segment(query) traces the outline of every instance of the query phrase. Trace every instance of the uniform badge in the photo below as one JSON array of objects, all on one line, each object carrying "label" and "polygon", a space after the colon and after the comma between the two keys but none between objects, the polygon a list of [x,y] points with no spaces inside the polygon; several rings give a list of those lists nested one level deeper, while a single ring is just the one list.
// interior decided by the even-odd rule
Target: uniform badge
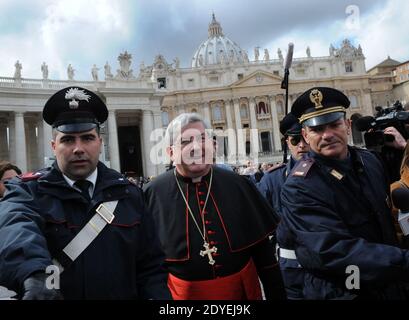
[{"label": "uniform badge", "polygon": [[313,159],[310,159],[306,160],[301,160],[294,169],[291,173],[292,176],[305,177],[314,163]]},{"label": "uniform badge", "polygon": [[315,109],[319,109],[323,108],[323,105],[321,103],[323,99],[323,97],[322,92],[317,89],[315,89],[311,91],[309,97],[310,97],[310,101],[315,104]]},{"label": "uniform badge", "polygon": [[70,109],[77,109],[79,105],[79,104],[78,100],[82,100],[88,102],[91,97],[90,95],[86,94],[84,90],[81,90],[77,88],[72,88],[68,90],[65,95],[65,99],[68,100],[72,100],[70,101],[69,101],[69,105]]},{"label": "uniform badge", "polygon": [[333,168],[330,172],[330,174],[339,180],[340,180],[344,177],[343,176],[341,173],[334,169]]}]

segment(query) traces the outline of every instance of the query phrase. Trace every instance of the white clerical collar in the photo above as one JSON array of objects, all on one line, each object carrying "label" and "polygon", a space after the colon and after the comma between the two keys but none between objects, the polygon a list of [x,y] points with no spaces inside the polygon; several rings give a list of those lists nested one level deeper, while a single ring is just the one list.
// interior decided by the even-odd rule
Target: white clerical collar
[{"label": "white clerical collar", "polygon": [[[91,199],[92,198],[96,183],[97,177],[97,167],[85,180],[89,181],[92,185],[91,184],[89,191]],[[63,176],[64,178],[71,187],[79,191],[82,191],[73,184],[77,181],[69,179],[64,173]]]}]

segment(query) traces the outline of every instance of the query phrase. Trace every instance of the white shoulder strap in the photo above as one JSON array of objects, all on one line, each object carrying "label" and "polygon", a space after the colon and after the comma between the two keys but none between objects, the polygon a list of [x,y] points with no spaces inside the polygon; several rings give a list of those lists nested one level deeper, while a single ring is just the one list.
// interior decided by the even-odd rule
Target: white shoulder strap
[{"label": "white shoulder strap", "polygon": [[[114,212],[119,201],[111,201],[100,204],[96,210],[96,213],[90,220],[70,242],[62,251],[74,262],[80,254],[89,246],[104,228],[106,225],[111,223],[115,217]],[[61,273],[64,269],[59,262],[54,259],[53,262],[60,270]]]}]

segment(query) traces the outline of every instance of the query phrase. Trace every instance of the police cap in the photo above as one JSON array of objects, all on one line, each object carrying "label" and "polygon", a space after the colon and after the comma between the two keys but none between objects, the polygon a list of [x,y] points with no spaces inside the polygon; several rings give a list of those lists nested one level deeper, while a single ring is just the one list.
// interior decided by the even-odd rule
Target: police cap
[{"label": "police cap", "polygon": [[75,133],[88,131],[99,126],[101,124],[106,121],[108,114],[107,107],[100,97],[91,91],[80,87],[67,87],[57,92],[49,98],[44,107],[43,112],[43,117],[44,121],[60,132],[67,133]]},{"label": "police cap", "polygon": [[299,120],[302,125],[309,126],[317,126],[327,124],[337,120],[344,116],[350,104],[348,97],[338,90],[327,87],[314,87],[305,92],[293,103],[291,111]]},{"label": "police cap", "polygon": [[291,113],[288,113],[280,122],[280,131],[283,136],[289,136],[300,135],[301,133],[301,128],[302,128],[298,120],[298,118]]}]

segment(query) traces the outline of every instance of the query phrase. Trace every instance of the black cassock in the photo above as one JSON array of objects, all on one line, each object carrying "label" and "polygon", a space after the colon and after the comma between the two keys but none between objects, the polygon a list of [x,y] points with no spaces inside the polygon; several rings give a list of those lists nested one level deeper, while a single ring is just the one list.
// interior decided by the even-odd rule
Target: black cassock
[{"label": "black cassock", "polygon": [[161,175],[145,186],[144,191],[148,207],[153,215],[159,230],[159,235],[170,273],[180,279],[191,281],[217,279],[232,275],[240,271],[252,260],[256,266],[258,275],[262,281],[265,293],[267,298],[283,298],[281,275],[274,254],[274,247],[267,237],[274,232],[278,221],[276,214],[251,181],[246,178],[224,169],[213,167],[213,180],[210,195],[205,209],[203,210],[210,181],[210,173],[202,178],[199,182],[193,183],[191,179],[177,174],[177,178],[192,211],[196,221],[202,232],[204,220],[206,241],[211,247],[216,247],[218,252],[211,254],[215,262],[212,266],[207,255],[201,256],[199,251],[204,250],[203,245],[204,241],[190,214],[176,182],[175,174],[172,170]]}]

